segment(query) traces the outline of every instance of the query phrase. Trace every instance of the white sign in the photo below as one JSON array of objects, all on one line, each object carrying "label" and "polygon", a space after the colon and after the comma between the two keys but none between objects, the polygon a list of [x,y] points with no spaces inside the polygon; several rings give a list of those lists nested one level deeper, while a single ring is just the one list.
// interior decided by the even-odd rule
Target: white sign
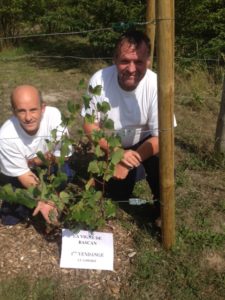
[{"label": "white sign", "polygon": [[67,229],[62,229],[62,247],[60,265],[61,268],[69,268],[90,269],[109,270],[113,270],[114,251],[113,250],[113,237],[112,233],[92,232],[81,230],[79,232],[75,233]]}]

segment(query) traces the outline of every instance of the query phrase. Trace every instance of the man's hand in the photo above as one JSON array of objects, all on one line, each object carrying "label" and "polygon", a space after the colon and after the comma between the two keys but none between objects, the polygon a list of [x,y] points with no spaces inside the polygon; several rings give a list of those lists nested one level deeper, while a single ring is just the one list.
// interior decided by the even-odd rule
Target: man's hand
[{"label": "man's hand", "polygon": [[43,216],[47,223],[55,225],[59,224],[58,223],[58,212],[54,204],[50,203],[51,202],[47,203],[42,201],[39,201],[38,204],[33,213],[33,216],[36,216],[40,211],[42,215]]},{"label": "man's hand", "polygon": [[140,165],[141,161],[141,157],[138,152],[137,152],[133,150],[125,150],[124,153],[123,159],[120,161],[124,164],[129,168],[139,167],[138,166]]},{"label": "man's hand", "polygon": [[120,180],[122,180],[126,178],[128,174],[129,170],[129,167],[126,166],[122,163],[118,163],[115,168],[114,174],[114,178]]},{"label": "man's hand", "polygon": [[141,162],[141,158],[139,154],[135,151],[131,150],[125,150],[124,153],[123,160],[122,158],[121,162],[116,165],[114,173],[114,178],[120,180],[122,180],[126,178],[130,170],[134,168],[139,166]]},{"label": "man's hand", "polygon": [[[43,161],[38,157],[37,156],[35,157],[27,160],[28,167],[31,168],[37,166],[41,166],[43,165]],[[55,163],[55,158],[53,154],[49,151],[45,153],[44,156],[46,160],[52,163]]]},{"label": "man's hand", "polygon": [[22,185],[23,187],[28,188],[31,186],[37,186],[39,183],[40,182],[38,177],[31,171],[29,170],[28,172],[24,174],[17,177],[19,181]]}]

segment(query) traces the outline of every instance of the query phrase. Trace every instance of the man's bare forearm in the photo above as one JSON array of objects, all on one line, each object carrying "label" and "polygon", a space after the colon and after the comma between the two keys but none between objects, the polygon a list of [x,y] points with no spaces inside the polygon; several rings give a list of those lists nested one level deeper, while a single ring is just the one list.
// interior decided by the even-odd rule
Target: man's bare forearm
[{"label": "man's bare forearm", "polygon": [[141,158],[141,161],[144,161],[150,157],[158,154],[159,152],[159,147],[158,138],[156,135],[155,137],[151,137],[145,141],[138,147],[136,151],[137,151]]}]

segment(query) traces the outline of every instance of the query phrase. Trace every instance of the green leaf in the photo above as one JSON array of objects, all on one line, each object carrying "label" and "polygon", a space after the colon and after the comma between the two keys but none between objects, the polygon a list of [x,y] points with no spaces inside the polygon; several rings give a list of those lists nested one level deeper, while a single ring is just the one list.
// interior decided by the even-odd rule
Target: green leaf
[{"label": "green leaf", "polygon": [[101,94],[102,86],[100,85],[95,86],[94,88],[91,86],[89,86],[89,92],[93,94],[94,95],[100,96]]},{"label": "green leaf", "polygon": [[59,195],[59,196],[63,203],[67,204],[69,201],[71,197],[67,192],[63,191],[61,191]]},{"label": "green leaf", "polygon": [[[61,114],[62,123],[60,124],[63,126],[67,126],[68,122],[69,123],[70,120],[71,119],[63,114]],[[53,129],[56,131],[55,135],[53,135],[53,139],[56,140],[57,136],[57,129]]]},{"label": "green leaf", "polygon": [[102,197],[102,192],[101,191],[97,191],[95,194],[95,198],[94,196],[95,200],[96,201],[97,201],[101,199]]},{"label": "green leaf", "polygon": [[113,152],[111,156],[111,160],[112,164],[116,165],[120,162],[123,157],[124,153],[124,150],[120,148],[118,149],[114,152]]},{"label": "green leaf", "polygon": [[45,157],[43,153],[40,151],[39,151],[36,153],[38,158],[45,164],[48,165],[48,161]]},{"label": "green leaf", "polygon": [[104,132],[101,130],[94,130],[92,133],[92,139],[93,141],[98,143],[101,138],[104,138]]},{"label": "green leaf", "polygon": [[76,110],[74,102],[73,104],[72,101],[68,101],[67,104],[67,108],[69,112],[73,114],[73,112],[74,114]]},{"label": "green leaf", "polygon": [[64,136],[62,139],[60,151],[60,153],[63,158],[68,157],[68,156],[70,152],[71,141],[68,137],[67,139],[67,136]]},{"label": "green leaf", "polygon": [[97,109],[98,111],[103,113],[107,113],[110,109],[111,108],[109,103],[105,101],[101,102],[103,103],[97,103]]},{"label": "green leaf", "polygon": [[47,145],[48,149],[49,152],[53,152],[55,148],[55,143],[51,141],[46,139],[45,141]]},{"label": "green leaf", "polygon": [[83,95],[82,97],[84,106],[86,110],[87,109],[90,108],[90,104],[91,98],[89,95]]},{"label": "green leaf", "polygon": [[114,149],[113,148],[119,147],[121,146],[121,142],[119,137],[117,136],[111,136],[107,138],[108,143],[110,147],[110,148]]},{"label": "green leaf", "polygon": [[111,202],[113,201],[108,200],[106,201],[105,202],[105,208],[106,216],[107,218],[114,217],[115,217],[116,213],[116,207],[114,203]]},{"label": "green leaf", "polygon": [[29,190],[23,189],[13,189],[12,185],[10,184],[6,184],[8,185],[1,186],[0,189],[0,198],[3,199],[8,202],[12,203],[16,203],[24,205],[27,207],[32,209],[33,208],[36,206],[36,202],[32,194]]},{"label": "green leaf", "polygon": [[92,123],[90,124],[94,123],[95,119],[95,116],[94,115],[86,114],[85,117],[85,123]]},{"label": "green leaf", "polygon": [[94,174],[97,173],[99,173],[100,169],[99,168],[98,163],[95,159],[95,161],[90,162],[88,168],[88,172],[90,172]]},{"label": "green leaf", "polygon": [[86,80],[82,79],[79,81],[78,90],[83,89],[86,87],[85,82],[85,81]]},{"label": "green leaf", "polygon": [[67,177],[66,173],[62,172],[58,172],[56,177],[55,175],[54,178],[52,182],[52,184],[54,188],[58,188],[61,185],[67,182]]},{"label": "green leaf", "polygon": [[39,187],[41,191],[40,200],[50,200],[48,199],[49,197],[49,190],[47,186],[47,183],[43,180],[41,180],[41,185],[40,183]]},{"label": "green leaf", "polygon": [[21,189],[16,189],[15,193],[16,195],[17,201],[15,202],[26,206],[27,207],[32,209],[33,208],[36,206],[36,202],[35,199],[32,198],[28,191],[29,190]]},{"label": "green leaf", "polygon": [[16,200],[16,196],[11,184],[7,184],[5,185],[0,187],[0,198],[10,202],[14,202]]},{"label": "green leaf", "polygon": [[51,135],[54,141],[55,139],[56,141],[57,135],[57,129],[53,129],[52,131],[51,129]]},{"label": "green leaf", "polygon": [[104,161],[97,161],[98,166],[99,170],[99,175],[103,175],[105,172],[107,168],[107,163]]},{"label": "green leaf", "polygon": [[108,172],[104,174],[103,180],[107,182],[113,177],[114,171],[110,170]]},{"label": "green leaf", "polygon": [[102,157],[106,154],[105,153],[98,144],[95,149],[95,155],[98,157]]},{"label": "green leaf", "polygon": [[114,128],[114,122],[110,119],[105,119],[104,121],[103,119],[102,126],[104,128],[113,130]]}]

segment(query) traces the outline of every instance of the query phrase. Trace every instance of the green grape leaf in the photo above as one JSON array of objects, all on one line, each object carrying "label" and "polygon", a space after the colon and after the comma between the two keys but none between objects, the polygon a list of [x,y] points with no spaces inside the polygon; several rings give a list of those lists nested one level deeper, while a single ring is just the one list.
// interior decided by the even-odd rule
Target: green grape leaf
[{"label": "green grape leaf", "polygon": [[107,183],[113,176],[114,172],[112,171],[108,171],[108,172],[104,174],[103,181],[104,179]]},{"label": "green grape leaf", "polygon": [[13,189],[13,188],[11,184],[7,184],[5,185],[0,187],[0,198],[3,199],[8,202],[12,203],[16,203],[24,205],[28,207],[29,208],[34,208],[36,204],[36,202],[34,198],[32,197],[32,193],[29,191],[25,189]]},{"label": "green grape leaf", "polygon": [[106,201],[105,202],[105,207],[106,217],[109,218],[111,217],[115,217],[116,213],[116,208],[115,204],[112,203],[112,201],[108,200]]},{"label": "green grape leaf", "polygon": [[67,104],[67,108],[69,112],[73,114],[74,113],[76,112],[76,109],[75,105],[72,101],[68,101]]},{"label": "green grape leaf", "polygon": [[95,159],[93,162],[92,160],[89,164],[88,168],[88,172],[90,172],[94,174],[97,173],[101,172],[100,171],[98,164],[98,163]]},{"label": "green grape leaf", "polygon": [[56,188],[63,184],[67,182],[67,174],[63,172],[58,172],[56,177],[55,175],[52,181],[52,184],[54,188]]},{"label": "green grape leaf", "polygon": [[92,123],[90,124],[94,123],[95,119],[95,116],[94,115],[86,114],[85,117],[85,122],[88,123]]},{"label": "green grape leaf", "polygon": [[108,143],[110,147],[111,149],[112,147],[112,149],[116,147],[120,147],[121,146],[121,142],[119,137],[117,136],[111,136],[107,138]]},{"label": "green grape leaf", "polygon": [[115,165],[119,163],[123,157],[124,153],[124,150],[120,148],[118,149],[114,152],[112,153],[111,157],[111,161],[113,165]]},{"label": "green grape leaf", "polygon": [[91,98],[89,95],[83,95],[82,100],[83,98],[83,102],[85,109],[86,109],[90,108],[90,104]]},{"label": "green grape leaf", "polygon": [[105,119],[104,121],[103,119],[102,126],[102,127],[108,129],[112,129],[110,130],[114,129],[114,122],[110,119]]},{"label": "green grape leaf", "polygon": [[95,149],[95,155],[98,157],[102,157],[106,154],[105,153],[98,144]]},{"label": "green grape leaf", "polygon": [[[67,127],[68,122],[69,124],[70,118],[66,116],[63,114],[61,115],[62,123],[60,124],[62,127],[66,125]],[[53,129],[56,131],[56,134],[54,135],[53,136],[54,141],[57,137],[57,129]]]},{"label": "green grape leaf", "polygon": [[101,94],[102,86],[100,85],[95,86],[94,88],[91,86],[89,86],[89,92],[93,94],[94,95],[100,96]]},{"label": "green grape leaf", "polygon": [[40,151],[39,151],[36,153],[38,158],[45,164],[48,165],[48,161],[45,157],[43,153]]},{"label": "green grape leaf", "polygon": [[109,103],[105,101],[101,102],[103,103],[97,103],[97,109],[98,111],[103,113],[107,113],[110,109],[111,108]]},{"label": "green grape leaf", "polygon": [[86,87],[85,82],[85,81],[86,80],[82,79],[79,81],[78,90],[83,89]]},{"label": "green grape leaf", "polygon": [[53,129],[52,131],[51,129],[51,135],[54,141],[57,137],[57,129]]}]

